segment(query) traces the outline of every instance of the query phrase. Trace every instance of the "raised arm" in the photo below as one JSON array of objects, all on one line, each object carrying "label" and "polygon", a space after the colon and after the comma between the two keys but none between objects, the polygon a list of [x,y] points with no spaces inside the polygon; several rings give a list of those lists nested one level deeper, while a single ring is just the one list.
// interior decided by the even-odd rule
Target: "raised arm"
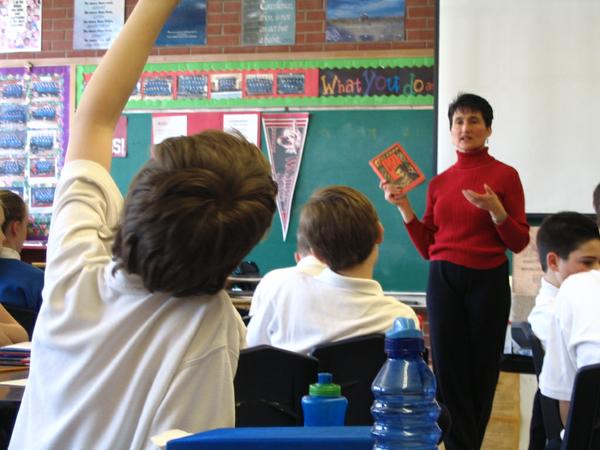
[{"label": "raised arm", "polygon": [[104,56],[86,88],[80,104],[75,115],[66,156],[67,161],[82,159],[95,161],[109,170],[111,162],[111,144],[115,126],[124,107],[142,71],[147,58],[162,27],[179,0],[139,0],[119,35]]}]

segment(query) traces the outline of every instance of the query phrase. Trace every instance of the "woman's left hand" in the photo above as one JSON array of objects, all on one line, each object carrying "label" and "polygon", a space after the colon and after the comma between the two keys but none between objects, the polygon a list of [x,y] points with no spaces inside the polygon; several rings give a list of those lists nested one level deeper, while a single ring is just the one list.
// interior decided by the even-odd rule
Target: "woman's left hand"
[{"label": "woman's left hand", "polygon": [[466,189],[462,191],[464,196],[470,203],[479,208],[489,212],[495,224],[500,224],[506,219],[507,214],[500,200],[493,190],[486,184],[484,184],[485,192],[480,194],[472,190]]}]

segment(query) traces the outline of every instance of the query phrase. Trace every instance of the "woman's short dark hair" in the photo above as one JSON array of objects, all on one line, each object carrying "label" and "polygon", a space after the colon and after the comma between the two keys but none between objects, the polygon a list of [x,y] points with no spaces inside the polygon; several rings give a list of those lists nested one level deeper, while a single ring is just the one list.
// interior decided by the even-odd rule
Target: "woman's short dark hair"
[{"label": "woman's short dark hair", "polygon": [[314,254],[334,271],[349,269],[365,261],[372,251],[379,235],[379,220],[375,209],[366,196],[353,188],[345,186],[331,186],[316,191],[304,206],[301,213],[298,234],[304,236],[309,244]]},{"label": "woman's short dark hair", "polygon": [[132,182],[126,198],[121,221],[113,246],[117,267],[140,276],[148,291],[165,291],[177,296],[213,294],[223,288],[227,277],[265,234],[270,226],[276,206],[277,184],[272,180],[270,167],[260,150],[240,136],[235,136],[219,131],[206,131],[200,134],[167,139],[154,147],[154,157],[143,166]]},{"label": "woman's short dark hair", "polygon": [[16,221],[22,221],[27,219],[27,206],[21,197],[13,192],[8,190],[0,190],[0,203],[4,210],[5,220],[3,225],[2,223],[2,231],[5,233],[8,229],[10,223]]},{"label": "woman's short dark hair", "polygon": [[452,123],[455,112],[460,111],[469,110],[475,112],[480,112],[487,128],[491,127],[493,119],[493,109],[486,99],[477,95],[469,93],[460,93],[450,104],[448,110],[448,116],[450,128],[452,128]]}]

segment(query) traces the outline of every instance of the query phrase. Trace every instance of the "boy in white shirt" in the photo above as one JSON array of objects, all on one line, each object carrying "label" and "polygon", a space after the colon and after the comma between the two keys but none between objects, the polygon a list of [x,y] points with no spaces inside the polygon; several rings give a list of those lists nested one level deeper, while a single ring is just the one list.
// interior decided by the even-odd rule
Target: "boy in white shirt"
[{"label": "boy in white shirt", "polygon": [[245,327],[223,288],[227,277],[269,228],[275,209],[276,187],[268,164],[259,149],[242,138],[216,131],[168,139],[154,147],[153,156],[134,177],[125,202],[109,173],[114,128],[159,32],[179,0],[139,0],[118,37],[109,49],[88,84],[73,121],[64,169],[57,187],[48,247],[44,298],[33,338],[29,378],[10,444],[10,450],[49,449],[152,449],[150,437],[171,428],[194,432],[234,425],[234,398],[233,383],[240,348],[245,344]]},{"label": "boy in white shirt", "polygon": [[319,275],[309,275],[299,271],[271,293],[269,300],[260,304],[255,311],[249,324],[247,338],[249,346],[268,344],[296,352],[307,353],[318,344],[373,333],[382,333],[389,328],[396,317],[410,317],[418,323],[414,310],[395,299],[385,296],[379,283],[373,279],[373,271],[378,255],[379,244],[383,241],[383,229],[373,206],[363,194],[350,187],[342,186],[331,186],[315,192],[304,206],[300,217],[299,232],[307,241],[314,256],[328,266]]},{"label": "boy in white shirt", "polygon": [[[536,243],[540,263],[544,272],[539,292],[535,300],[535,305],[528,318],[534,333],[540,340],[544,349],[547,344],[549,330],[554,320],[555,300],[561,285],[570,275],[600,267],[600,233],[593,221],[581,214],[574,212],[560,212],[545,218],[542,222],[537,234]],[[541,403],[538,390],[534,398],[532,417],[530,427],[530,439],[529,450],[543,450],[546,446],[547,437],[542,416]]]},{"label": "boy in white shirt", "polygon": [[297,249],[294,254],[294,258],[296,262],[295,266],[277,269],[271,271],[264,276],[257,285],[252,298],[249,314],[252,317],[254,313],[260,309],[260,305],[267,303],[272,300],[273,296],[277,295],[282,286],[288,284],[288,279],[296,277],[298,273],[302,273],[310,275],[318,275],[327,267],[312,254],[309,246],[304,237],[299,234],[297,236]]},{"label": "boy in white shirt", "polygon": [[571,395],[577,370],[584,366],[600,362],[600,300],[600,270],[597,269],[573,275],[564,282],[556,299],[555,319],[550,330],[544,362],[540,379],[540,391],[548,397],[559,400],[561,417],[563,424],[567,424]]},{"label": "boy in white shirt", "polygon": [[537,250],[544,275],[541,280],[540,289],[535,301],[535,305],[528,318],[534,332],[545,348],[549,325],[554,317],[554,306],[555,298],[562,283],[572,274],[600,267],[600,233],[594,222],[584,215],[574,212],[560,212],[545,218],[542,222],[537,234],[536,240]]}]

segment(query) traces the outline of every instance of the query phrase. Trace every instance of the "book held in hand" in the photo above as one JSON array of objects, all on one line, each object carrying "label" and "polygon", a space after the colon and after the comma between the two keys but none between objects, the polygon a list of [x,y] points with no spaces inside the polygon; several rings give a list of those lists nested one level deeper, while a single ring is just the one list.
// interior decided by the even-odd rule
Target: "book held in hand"
[{"label": "book held in hand", "polygon": [[395,143],[369,161],[370,165],[381,181],[392,183],[400,187],[402,194],[406,193],[424,181],[425,177],[423,173],[399,143]]}]

